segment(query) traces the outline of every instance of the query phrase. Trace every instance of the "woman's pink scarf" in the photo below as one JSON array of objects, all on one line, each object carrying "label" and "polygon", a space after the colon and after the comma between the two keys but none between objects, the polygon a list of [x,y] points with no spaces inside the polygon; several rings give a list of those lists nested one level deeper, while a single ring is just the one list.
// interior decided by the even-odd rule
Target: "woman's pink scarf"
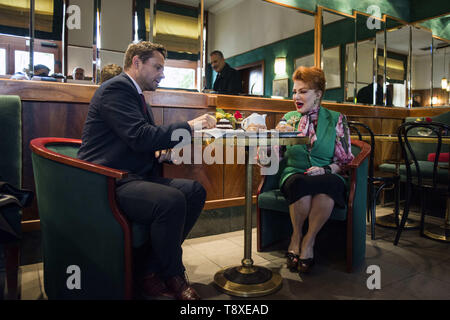
[{"label": "woman's pink scarf", "polygon": [[307,136],[311,139],[310,140],[309,146],[312,147],[314,143],[317,139],[315,128],[317,126],[318,118],[318,114],[320,109],[320,105],[318,105],[311,110],[307,113],[303,114],[302,115],[299,122],[298,128],[297,130],[302,133],[300,134],[303,136]]}]

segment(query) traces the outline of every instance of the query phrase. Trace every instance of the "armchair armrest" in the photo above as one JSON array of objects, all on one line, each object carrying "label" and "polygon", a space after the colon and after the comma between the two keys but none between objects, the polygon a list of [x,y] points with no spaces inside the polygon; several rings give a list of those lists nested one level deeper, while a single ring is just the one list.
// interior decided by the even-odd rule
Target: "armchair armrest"
[{"label": "armchair armrest", "polygon": [[356,146],[360,148],[361,150],[352,161],[352,162],[346,165],[343,169],[355,169],[360,166],[361,163],[370,155],[371,149],[371,148],[369,144],[359,140],[355,140],[351,139],[351,144]]},{"label": "armchair armrest", "polygon": [[81,145],[81,140],[77,139],[57,138],[49,137],[44,138],[37,138],[30,141],[30,146],[31,150],[40,156],[52,160],[75,167],[85,170],[100,174],[108,177],[121,179],[127,177],[128,172],[120,170],[114,169],[104,166],[95,164],[75,158],[63,155],[52,151],[47,148],[47,145],[56,145],[59,143],[63,143],[67,145],[68,143],[73,144],[78,146]]}]

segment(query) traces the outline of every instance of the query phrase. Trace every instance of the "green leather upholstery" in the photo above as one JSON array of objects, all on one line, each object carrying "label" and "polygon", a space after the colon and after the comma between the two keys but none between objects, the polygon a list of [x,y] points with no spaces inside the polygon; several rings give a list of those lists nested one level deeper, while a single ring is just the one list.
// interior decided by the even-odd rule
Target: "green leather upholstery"
[{"label": "green leather upholstery", "polygon": [[[8,182],[17,188],[21,188],[22,152],[22,137],[21,102],[19,96],[4,95],[0,95],[0,180]],[[21,210],[15,207],[2,208],[3,215],[14,230],[16,234],[21,235]]]},{"label": "green leather upholstery", "polygon": [[[50,299],[118,299],[131,298],[130,293],[127,286],[131,285],[126,275],[128,262],[131,257],[127,252],[131,254],[131,239],[127,245],[126,234],[132,226],[123,227],[114,213],[115,202],[108,193],[108,188],[112,178],[100,173],[89,171],[66,163],[62,160],[49,159],[46,155],[39,154],[33,147],[36,139],[31,142],[33,152],[32,159],[38,205],[41,222],[45,292]],[[49,151],[75,158],[80,144],[59,142],[46,144]],[[79,266],[81,273],[81,289],[68,289],[67,284],[70,275],[67,268],[74,265]],[[149,235],[134,234],[140,245]],[[139,230],[133,227],[133,231]]]},{"label": "green leather upholstery", "polygon": [[[284,197],[278,188],[279,178],[279,173],[271,176],[265,176],[264,183],[258,196],[257,207],[258,205],[258,220],[257,224],[258,232],[258,251],[264,251],[267,247],[282,241],[291,236],[292,230],[288,205]],[[347,271],[362,263],[365,257],[367,193],[368,159],[367,158],[355,169],[356,179],[356,183],[355,194],[353,204],[352,242],[351,246],[352,254],[351,265],[347,265]],[[341,221],[347,221],[347,217],[348,207],[340,209],[335,207],[329,219]],[[352,144],[352,152],[355,156],[360,153],[360,148]],[[347,191],[349,188],[349,177],[347,180]]]}]

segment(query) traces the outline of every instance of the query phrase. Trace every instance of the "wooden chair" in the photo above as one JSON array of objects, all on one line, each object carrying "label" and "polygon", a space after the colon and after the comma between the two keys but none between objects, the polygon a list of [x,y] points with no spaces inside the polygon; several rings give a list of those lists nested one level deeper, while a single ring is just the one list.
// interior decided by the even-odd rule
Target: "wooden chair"
[{"label": "wooden chair", "polygon": [[[437,122],[422,122],[407,122],[403,124],[398,128],[397,133],[403,156],[406,170],[406,191],[404,212],[394,240],[394,245],[398,244],[400,237],[405,225],[409,212],[412,196],[412,188],[415,187],[419,190],[421,211],[420,228],[420,235],[436,240],[440,240],[440,236],[435,236],[430,233],[425,231],[426,198],[432,194],[441,196],[447,199],[450,195],[449,168],[440,168],[441,165],[450,165],[450,161],[446,163],[439,162],[439,157],[443,150],[444,146],[441,138],[450,136],[450,126],[446,124]],[[424,144],[426,145],[428,151],[435,151],[434,161],[427,161],[419,160],[417,154]],[[446,221],[443,230],[444,241],[448,242],[450,231]],[[414,141],[416,137],[424,142],[429,138],[433,143],[423,143]]]}]

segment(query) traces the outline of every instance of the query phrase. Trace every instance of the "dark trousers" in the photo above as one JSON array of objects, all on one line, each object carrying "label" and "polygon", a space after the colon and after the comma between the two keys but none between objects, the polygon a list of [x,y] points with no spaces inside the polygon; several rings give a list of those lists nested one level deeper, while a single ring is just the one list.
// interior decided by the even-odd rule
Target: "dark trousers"
[{"label": "dark trousers", "polygon": [[144,180],[135,180],[118,185],[116,192],[120,207],[131,221],[149,226],[150,232],[150,246],[149,251],[146,255],[143,269],[140,273],[158,273],[163,279],[183,274],[185,270],[182,261],[182,250],[181,245],[194,225],[202,210],[206,199],[206,192],[202,185],[196,181],[184,179],[171,179],[159,177],[151,177]]}]

